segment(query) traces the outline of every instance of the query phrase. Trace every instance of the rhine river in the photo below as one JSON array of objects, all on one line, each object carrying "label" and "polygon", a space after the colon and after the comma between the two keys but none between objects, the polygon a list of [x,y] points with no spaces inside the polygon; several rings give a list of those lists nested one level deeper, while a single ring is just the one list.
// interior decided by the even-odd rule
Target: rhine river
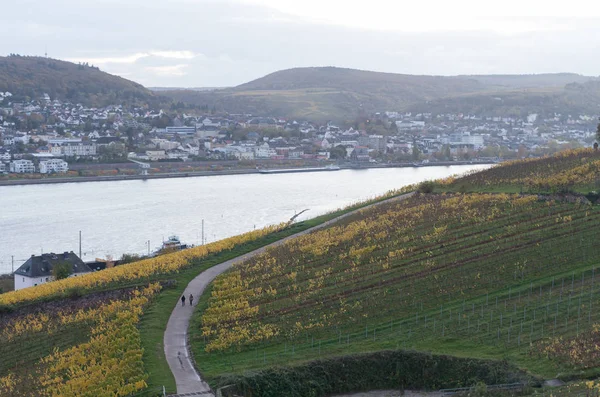
[{"label": "rhine river", "polygon": [[33,254],[52,252],[79,251],[79,230],[82,234],[82,260],[88,261],[109,256],[117,259],[124,253],[146,254],[157,249],[170,235],[178,235],[182,243],[197,245],[201,243],[203,219],[205,242],[210,242],[273,224],[287,221],[297,212],[308,209],[298,220],[310,218],[384,193],[414,183],[487,168],[491,165],[463,165],[453,166],[351,170],[327,172],[264,175],[260,174],[164,179],[15,186],[0,186],[0,273],[10,273],[13,256],[15,269]]}]

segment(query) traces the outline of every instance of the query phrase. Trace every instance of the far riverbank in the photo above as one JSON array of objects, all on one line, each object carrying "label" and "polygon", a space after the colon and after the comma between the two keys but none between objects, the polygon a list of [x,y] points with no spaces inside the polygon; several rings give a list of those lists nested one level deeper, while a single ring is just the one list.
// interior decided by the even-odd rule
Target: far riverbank
[{"label": "far riverbank", "polygon": [[[146,175],[121,175],[99,176],[50,177],[35,179],[22,179],[0,180],[0,186],[13,186],[24,185],[47,184],[73,183],[86,182],[104,182],[115,181],[181,178],[211,176],[234,175],[259,174],[258,169],[233,169],[204,171],[171,172],[150,174]],[[478,165],[493,164],[496,162],[484,161],[448,161],[450,162],[412,163],[394,163],[388,164],[370,163],[354,165],[340,165],[340,169],[361,169],[384,168],[404,168],[442,166],[473,165]],[[287,168],[281,167],[281,169],[292,169],[303,170],[303,167]]]}]

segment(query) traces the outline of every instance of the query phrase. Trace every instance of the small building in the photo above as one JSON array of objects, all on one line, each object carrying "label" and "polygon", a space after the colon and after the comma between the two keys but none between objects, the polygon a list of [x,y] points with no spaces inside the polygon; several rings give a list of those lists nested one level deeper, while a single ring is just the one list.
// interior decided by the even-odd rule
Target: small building
[{"label": "small building", "polygon": [[92,143],[66,143],[62,145],[62,155],[69,157],[80,157],[93,156],[97,155],[97,149],[96,144]]},{"label": "small building", "polygon": [[32,255],[29,259],[14,272],[14,285],[16,290],[39,285],[53,280],[53,270],[55,266],[61,263],[66,263],[70,266],[71,274],[69,277],[73,277],[92,272],[92,271],[78,256],[71,251],[60,254],[51,253],[43,254],[39,256]]},{"label": "small building", "polygon": [[356,146],[352,152],[350,157],[353,162],[368,162],[370,161],[370,157],[368,148],[366,147],[360,146]]},{"label": "small building", "polygon": [[9,167],[11,173],[33,173],[35,172],[35,168],[34,163],[30,160],[26,160],[20,159],[22,160],[15,160],[11,162]]},{"label": "small building", "polygon": [[150,161],[155,161],[168,158],[165,152],[165,150],[148,150],[144,153]]},{"label": "small building", "polygon": [[185,126],[172,126],[170,127],[166,127],[165,132],[165,134],[178,135],[194,135],[196,132],[196,128],[195,126],[191,127]]},{"label": "small building", "polygon": [[121,141],[119,137],[114,137],[108,136],[106,137],[100,137],[95,140],[96,146],[100,147],[104,147],[116,144],[121,143]]},{"label": "small building", "polygon": [[58,173],[66,173],[68,170],[68,164],[66,161],[59,159],[52,159],[48,160],[40,161],[39,166],[39,172],[43,174]]}]

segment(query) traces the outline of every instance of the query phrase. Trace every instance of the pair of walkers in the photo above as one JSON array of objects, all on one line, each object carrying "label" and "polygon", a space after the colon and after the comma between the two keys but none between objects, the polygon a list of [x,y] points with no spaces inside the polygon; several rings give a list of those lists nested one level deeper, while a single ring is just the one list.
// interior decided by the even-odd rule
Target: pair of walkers
[{"label": "pair of walkers", "polygon": [[[193,306],[193,296],[191,293],[189,296],[189,305],[192,306]],[[182,306],[186,306],[185,305],[186,298],[184,294],[181,298]]]}]

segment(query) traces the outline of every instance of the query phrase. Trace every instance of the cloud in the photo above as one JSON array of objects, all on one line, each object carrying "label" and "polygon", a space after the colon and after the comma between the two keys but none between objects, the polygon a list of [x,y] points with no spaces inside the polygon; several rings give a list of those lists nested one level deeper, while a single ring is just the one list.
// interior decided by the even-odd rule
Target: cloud
[{"label": "cloud", "polygon": [[163,66],[159,66],[145,67],[144,70],[150,73],[154,74],[158,76],[185,76],[187,73],[186,69],[191,65],[187,64],[179,64],[177,65]]},{"label": "cloud", "polygon": [[101,65],[106,64],[132,64],[143,58],[148,56],[147,53],[136,53],[131,55],[119,57],[111,57],[89,58],[67,58],[66,60],[71,62],[78,63],[87,62],[93,64],[97,64]]},{"label": "cloud", "polygon": [[191,51],[153,51],[149,53],[148,52],[149,56],[156,56],[165,58],[180,59],[192,59],[199,55],[200,54],[196,54]]},{"label": "cloud", "polygon": [[133,64],[144,58],[155,57],[170,59],[184,59],[189,60],[201,55],[202,54],[196,54],[191,51],[183,50],[185,51],[156,51],[140,52],[129,55],[118,57],[119,56],[108,57],[86,58],[66,58],[67,61],[78,63],[81,62],[86,62],[97,65],[114,64]]}]

